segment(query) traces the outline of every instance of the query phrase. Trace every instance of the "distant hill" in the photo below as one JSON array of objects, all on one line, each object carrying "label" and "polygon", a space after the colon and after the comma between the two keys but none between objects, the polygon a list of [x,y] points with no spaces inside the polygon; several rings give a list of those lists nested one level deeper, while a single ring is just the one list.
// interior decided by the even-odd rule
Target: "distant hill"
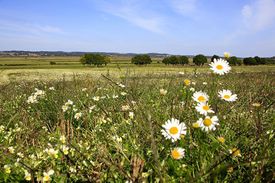
[{"label": "distant hill", "polygon": [[[104,55],[113,56],[127,56],[131,57],[137,55],[136,53],[125,53],[107,52],[73,52],[55,51],[22,51],[12,50],[10,51],[0,51],[0,56],[81,56],[87,53],[99,53]],[[164,57],[169,55],[170,54],[160,53],[146,53],[148,54],[152,57]]]},{"label": "distant hill", "polygon": [[[126,53],[108,52],[80,52],[74,51],[76,52],[55,51],[23,51],[15,50],[11,50],[9,51],[0,51],[0,57],[3,56],[23,56],[27,57],[50,56],[81,56],[87,53],[97,53],[109,56],[116,57],[114,56],[132,57],[138,54],[136,53]],[[171,55],[172,54],[160,53],[145,53],[152,57],[157,58],[163,58]],[[273,64],[275,61],[275,56],[271,57],[264,57],[270,60]],[[193,55],[184,55],[191,58],[195,56]],[[212,56],[205,56],[209,59],[211,59]],[[181,55],[177,55],[175,56],[179,56]],[[238,58],[242,59],[241,57]]]}]

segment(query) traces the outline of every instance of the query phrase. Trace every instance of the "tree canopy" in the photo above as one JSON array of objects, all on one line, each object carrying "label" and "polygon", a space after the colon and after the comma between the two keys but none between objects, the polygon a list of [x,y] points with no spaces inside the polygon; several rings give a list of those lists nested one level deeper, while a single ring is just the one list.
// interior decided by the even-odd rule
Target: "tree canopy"
[{"label": "tree canopy", "polygon": [[169,57],[165,57],[162,61],[162,63],[166,64],[166,65],[170,64],[175,65],[180,65],[178,64],[182,65],[190,63],[189,62],[188,57],[184,56],[167,56]]},{"label": "tree canopy", "polygon": [[90,53],[88,54],[86,54],[81,57],[80,62],[84,65],[95,65],[97,66],[106,65],[110,62],[110,58],[106,56],[100,54],[96,54]]},{"label": "tree canopy", "polygon": [[146,54],[141,54],[143,55],[138,55],[134,56],[131,60],[132,63],[138,65],[144,65],[151,64],[152,62],[151,58],[150,56]]},{"label": "tree canopy", "polygon": [[205,65],[203,64],[207,63],[207,59],[204,55],[200,54],[198,55],[196,55],[193,59],[193,63],[195,63],[197,65]]}]

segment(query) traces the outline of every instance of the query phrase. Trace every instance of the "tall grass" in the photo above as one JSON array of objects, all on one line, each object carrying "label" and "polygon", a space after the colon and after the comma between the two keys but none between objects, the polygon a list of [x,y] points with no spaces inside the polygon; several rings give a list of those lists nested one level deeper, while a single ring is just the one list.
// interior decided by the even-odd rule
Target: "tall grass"
[{"label": "tall grass", "polygon": [[[274,182],[274,130],[275,118],[274,107],[275,89],[275,73],[235,73],[219,77],[209,74],[191,74],[179,76],[148,75],[144,76],[134,75],[126,76],[119,79],[104,75],[96,80],[89,78],[75,78],[69,81],[63,80],[52,82],[15,82],[0,86],[0,155],[0,182],[42,181],[65,182],[87,181],[92,182],[121,182],[126,181],[141,182]],[[210,98],[209,102],[219,119],[219,125],[215,131],[206,132],[199,128],[194,128],[193,124],[202,116],[195,110],[195,103],[192,99],[193,90],[207,92]],[[187,126],[187,133],[185,137],[174,143],[164,138],[161,133],[162,125],[170,118],[177,118]],[[231,104],[218,98],[218,90],[229,89],[238,95],[238,100]],[[173,147],[181,147],[185,149],[185,156],[179,160],[173,159],[170,154]],[[45,91],[44,95],[39,96],[36,103],[27,103],[28,97],[35,92],[35,88]],[[235,156],[234,152],[228,152],[234,148],[239,151],[241,156]],[[168,90],[166,95],[160,95],[160,89]],[[186,86],[183,79],[189,79],[191,84]],[[225,143],[221,142],[218,137],[224,137]],[[70,99],[74,104],[64,104]],[[49,179],[45,176],[49,173]],[[51,169],[54,173],[50,174]]]}]

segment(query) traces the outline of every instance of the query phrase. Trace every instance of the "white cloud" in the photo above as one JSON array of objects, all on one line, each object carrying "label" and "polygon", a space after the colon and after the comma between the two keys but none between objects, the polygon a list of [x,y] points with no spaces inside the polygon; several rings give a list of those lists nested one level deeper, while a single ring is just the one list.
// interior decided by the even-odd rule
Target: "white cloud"
[{"label": "white cloud", "polygon": [[252,14],[252,11],[251,6],[247,5],[245,5],[242,10],[242,14],[245,19],[247,19],[251,18]]},{"label": "white cloud", "polygon": [[275,0],[255,0],[253,3],[245,5],[242,10],[242,12],[243,20],[247,29],[254,31],[259,31],[264,30],[269,27],[275,24]]},{"label": "white cloud", "polygon": [[171,7],[172,7],[174,11],[178,13],[186,16],[190,16],[194,14],[196,12],[197,8],[197,0],[168,0],[168,3],[169,1]]},{"label": "white cloud", "polygon": [[60,33],[64,33],[62,29],[58,27],[47,25],[42,25],[33,23],[29,23],[16,21],[0,20],[0,30],[4,30],[16,32],[31,34],[36,34],[36,35],[48,33],[55,34]]},{"label": "white cloud", "polygon": [[39,32],[39,30],[43,32],[52,33],[63,33],[63,31],[58,27],[56,27],[48,25],[40,26],[42,25],[37,25],[34,27],[38,29]]},{"label": "white cloud", "polygon": [[134,25],[149,31],[157,33],[163,33],[163,23],[164,23],[163,19],[160,15],[155,12],[148,10],[148,7],[140,1],[131,0],[129,1],[121,1],[116,3],[112,3],[107,1],[102,1],[99,3],[97,2],[103,12],[119,17],[125,20]]}]

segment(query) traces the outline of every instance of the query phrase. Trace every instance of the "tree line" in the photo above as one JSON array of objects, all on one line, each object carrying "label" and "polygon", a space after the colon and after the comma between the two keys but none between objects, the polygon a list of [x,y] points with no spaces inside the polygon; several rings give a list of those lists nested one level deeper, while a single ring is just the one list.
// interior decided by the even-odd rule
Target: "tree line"
[{"label": "tree line", "polygon": [[[237,56],[232,56],[228,58],[223,58],[226,59],[229,63],[229,64],[234,66],[243,64],[246,65],[256,65],[271,64],[275,64],[275,59],[269,58],[262,58],[257,56],[253,57],[249,57],[241,59],[236,57]],[[86,54],[81,57],[80,62],[84,65],[90,65],[101,66],[105,65],[106,66],[109,62],[110,64],[110,57],[100,54],[88,53],[90,54]],[[164,58],[163,58],[162,62],[166,65],[184,65],[189,64],[191,59],[186,56],[178,56],[172,55]],[[151,57],[147,54],[141,54],[133,57],[132,56],[131,63],[132,63],[136,65],[145,65],[153,63]],[[193,57],[193,63],[196,65],[201,66],[207,63],[208,61],[207,57],[202,54],[199,54]],[[213,62],[215,58],[216,59],[222,58],[217,55],[213,55],[211,58],[211,62]]]}]

